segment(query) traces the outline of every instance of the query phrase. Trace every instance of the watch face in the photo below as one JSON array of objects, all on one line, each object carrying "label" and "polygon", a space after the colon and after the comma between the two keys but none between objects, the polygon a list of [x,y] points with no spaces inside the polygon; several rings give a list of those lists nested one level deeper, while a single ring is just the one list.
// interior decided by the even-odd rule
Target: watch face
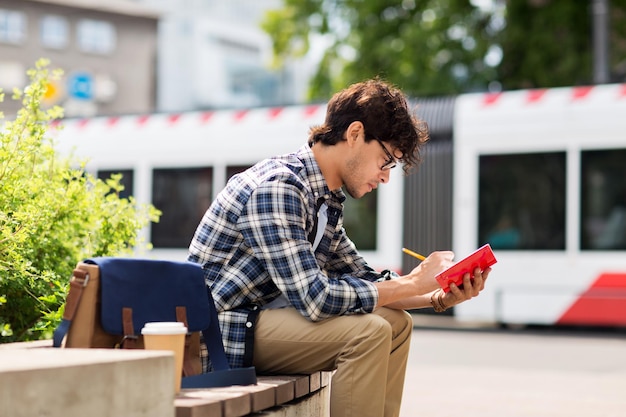
[{"label": "watch face", "polygon": [[389,270],[384,270],[380,272],[381,276],[381,279],[380,277],[379,281],[388,280],[394,279],[400,277],[400,275],[393,271]]}]

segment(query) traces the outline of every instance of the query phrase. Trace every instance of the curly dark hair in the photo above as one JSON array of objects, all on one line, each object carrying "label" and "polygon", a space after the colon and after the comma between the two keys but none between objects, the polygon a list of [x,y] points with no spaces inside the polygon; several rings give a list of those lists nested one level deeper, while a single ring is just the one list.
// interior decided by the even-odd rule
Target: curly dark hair
[{"label": "curly dark hair", "polygon": [[334,95],[328,103],[326,117],[323,125],[311,127],[309,138],[309,145],[320,142],[326,145],[334,145],[343,140],[343,134],[351,123],[359,120],[364,126],[366,142],[377,139],[390,144],[392,148],[399,150],[403,156],[399,159],[404,165],[404,173],[408,174],[410,170],[421,162],[420,148],[429,138],[428,129],[426,123],[419,119],[409,110],[407,101],[403,93],[397,88],[377,78],[354,84]]}]

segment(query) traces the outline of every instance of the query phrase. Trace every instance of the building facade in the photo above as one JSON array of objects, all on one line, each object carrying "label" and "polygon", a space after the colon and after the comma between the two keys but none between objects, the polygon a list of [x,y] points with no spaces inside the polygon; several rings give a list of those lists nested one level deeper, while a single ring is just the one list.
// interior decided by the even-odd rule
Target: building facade
[{"label": "building facade", "polygon": [[[144,5],[129,1],[109,0],[102,2],[91,0],[0,0],[0,88],[8,92],[15,87],[21,88],[29,83],[25,72],[40,58],[50,58],[52,68],[61,68],[64,73],[62,78],[51,85],[46,95],[44,105],[58,104],[64,107],[67,117],[151,112],[156,109],[158,13]],[[15,112],[19,107],[7,94],[0,108],[8,116]]]},{"label": "building facade", "polygon": [[[259,26],[266,10],[282,6],[280,0],[108,0],[104,2],[96,0],[0,0],[0,87],[6,91],[27,85],[26,70],[33,67],[39,58],[50,58],[53,68],[64,69],[64,78],[50,86],[44,105],[60,104],[68,117],[82,117],[136,113],[191,111],[195,110],[287,105],[304,102],[307,85],[313,66],[305,60],[289,62],[281,68],[271,68],[272,48],[270,38]],[[11,116],[20,106],[7,97],[0,105],[0,110]]]},{"label": "building facade", "polygon": [[272,68],[272,47],[270,38],[260,27],[264,13],[268,10],[281,7],[281,0],[175,0],[134,0],[140,3],[160,10],[157,102],[159,111],[180,111],[286,105],[302,103],[305,99],[305,92],[313,65],[307,65],[306,60],[292,61],[280,68]]}]

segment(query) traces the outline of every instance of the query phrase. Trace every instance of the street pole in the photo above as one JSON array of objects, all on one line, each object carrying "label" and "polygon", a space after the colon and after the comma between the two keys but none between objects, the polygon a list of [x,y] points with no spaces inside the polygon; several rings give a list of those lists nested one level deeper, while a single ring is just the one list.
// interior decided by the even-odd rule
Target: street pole
[{"label": "street pole", "polygon": [[593,34],[592,38],[593,44],[593,78],[594,84],[604,84],[610,82],[609,67],[609,45],[608,41],[609,27],[609,0],[592,0],[592,13],[593,17],[592,26]]}]

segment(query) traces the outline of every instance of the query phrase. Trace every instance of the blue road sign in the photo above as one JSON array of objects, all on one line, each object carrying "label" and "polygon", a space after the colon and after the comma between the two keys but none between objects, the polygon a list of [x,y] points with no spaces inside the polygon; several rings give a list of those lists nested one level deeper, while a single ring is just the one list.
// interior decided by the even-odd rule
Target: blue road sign
[{"label": "blue road sign", "polygon": [[93,99],[94,88],[93,87],[93,77],[88,73],[82,72],[80,73],[74,73],[68,77],[68,84],[67,88],[69,96],[80,100],[89,100]]}]

